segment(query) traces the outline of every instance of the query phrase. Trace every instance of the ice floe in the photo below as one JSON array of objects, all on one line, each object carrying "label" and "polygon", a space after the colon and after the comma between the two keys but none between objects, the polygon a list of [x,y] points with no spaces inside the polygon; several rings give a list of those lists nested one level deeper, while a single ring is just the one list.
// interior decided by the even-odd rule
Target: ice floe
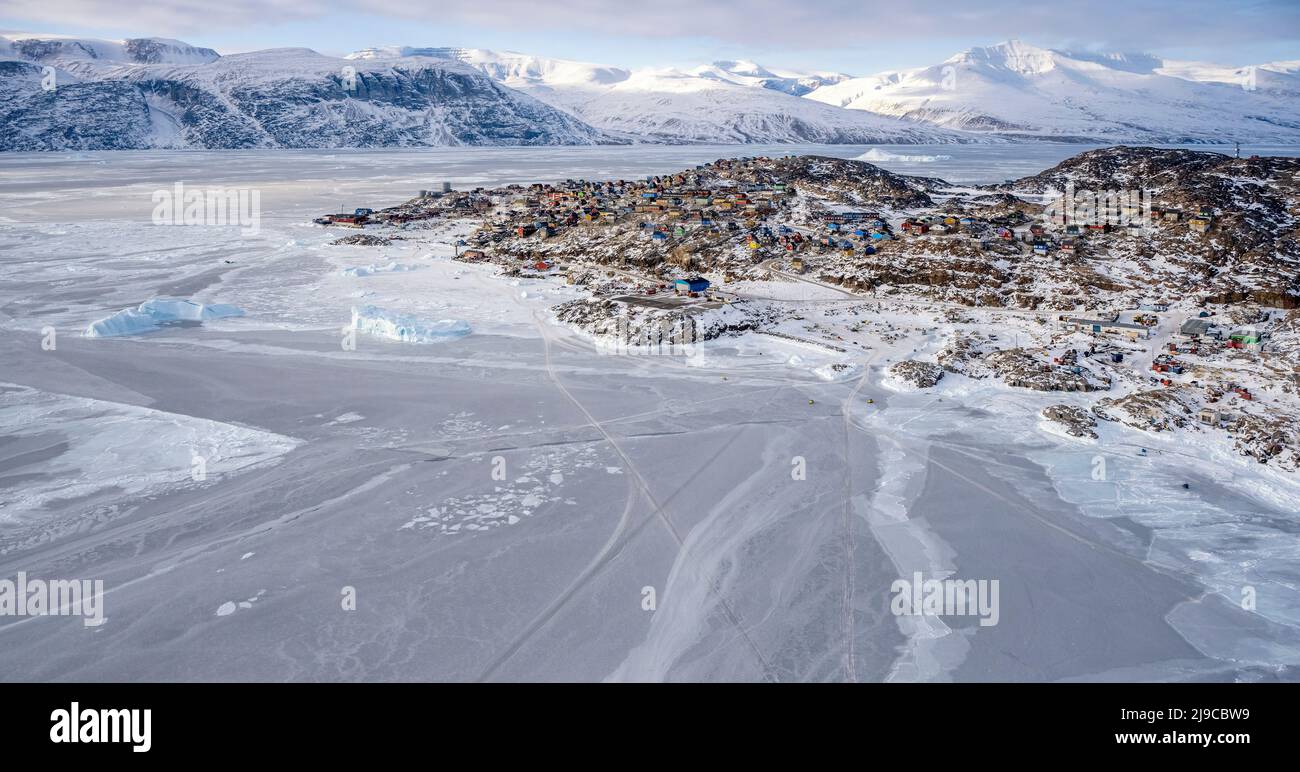
[{"label": "ice floe", "polygon": [[46,519],[66,511],[77,513],[127,497],[153,496],[176,487],[215,481],[246,468],[274,462],[302,443],[298,439],[242,426],[127,404],[69,396],[0,382],[0,434],[19,447],[51,448],[49,455],[31,454],[29,461],[11,458],[5,472],[24,480],[22,486],[0,487],[0,526]]}]

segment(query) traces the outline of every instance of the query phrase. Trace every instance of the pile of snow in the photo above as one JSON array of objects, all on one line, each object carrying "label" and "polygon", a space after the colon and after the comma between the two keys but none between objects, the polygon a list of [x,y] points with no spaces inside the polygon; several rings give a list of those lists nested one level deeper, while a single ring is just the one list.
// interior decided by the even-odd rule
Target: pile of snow
[{"label": "pile of snow", "polygon": [[371,264],[367,266],[359,267],[348,267],[341,270],[340,275],[350,277],[362,277],[369,276],[380,273],[401,272],[416,270],[419,266],[404,264],[400,264],[394,261],[382,265]]},{"label": "pile of snow", "polygon": [[898,154],[876,148],[873,148],[855,158],[858,160],[872,162],[905,162],[926,163],[951,160],[951,155],[920,155]]},{"label": "pile of snow", "polygon": [[813,368],[812,372],[824,381],[835,382],[849,380],[862,374],[862,365],[855,363],[832,363]]},{"label": "pile of snow", "polygon": [[471,328],[468,322],[463,320],[446,320],[430,321],[368,305],[352,309],[352,329],[379,337],[411,343],[432,343],[462,337],[471,333]]},{"label": "pile of snow", "polygon": [[128,308],[90,324],[85,331],[85,337],[104,337],[141,334],[159,329],[165,324],[183,321],[199,322],[225,318],[243,316],[243,310],[230,304],[202,304],[186,299],[164,298],[154,298],[143,303],[136,308]]}]

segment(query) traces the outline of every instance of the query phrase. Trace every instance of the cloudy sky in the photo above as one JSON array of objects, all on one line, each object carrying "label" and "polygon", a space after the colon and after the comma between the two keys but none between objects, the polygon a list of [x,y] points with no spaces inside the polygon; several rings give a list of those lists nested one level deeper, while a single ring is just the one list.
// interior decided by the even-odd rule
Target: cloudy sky
[{"label": "cloudy sky", "polygon": [[719,59],[751,58],[768,66],[836,70],[859,74],[935,63],[965,48],[1013,39],[1053,48],[1149,52],[1173,58],[1197,59],[1239,65],[1300,58],[1300,0],[968,0],[946,3],[884,2],[880,0],[747,0],[703,2],[694,0],[435,0],[151,0],[0,0],[0,31],[112,38],[151,36],[175,37],[227,53],[271,47],[302,46],[335,55],[374,45],[485,47],[629,66],[686,65]]}]

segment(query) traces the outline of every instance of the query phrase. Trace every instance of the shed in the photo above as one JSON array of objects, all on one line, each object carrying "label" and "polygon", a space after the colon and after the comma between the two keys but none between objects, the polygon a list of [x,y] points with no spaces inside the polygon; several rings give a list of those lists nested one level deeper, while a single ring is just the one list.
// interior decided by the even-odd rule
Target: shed
[{"label": "shed", "polygon": [[1207,333],[1213,324],[1208,319],[1200,318],[1189,318],[1183,322],[1179,329],[1179,334],[1186,337],[1197,338]]},{"label": "shed", "polygon": [[684,279],[678,279],[674,282],[676,290],[684,292],[702,292],[708,289],[710,285],[709,281],[701,277],[696,276]]}]

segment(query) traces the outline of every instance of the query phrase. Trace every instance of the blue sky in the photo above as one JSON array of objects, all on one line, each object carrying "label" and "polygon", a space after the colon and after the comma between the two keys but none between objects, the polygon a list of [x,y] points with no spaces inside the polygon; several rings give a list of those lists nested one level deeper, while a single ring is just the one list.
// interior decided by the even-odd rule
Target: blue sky
[{"label": "blue sky", "polygon": [[1013,38],[1044,47],[1144,52],[1237,65],[1300,58],[1300,2],[1285,0],[1064,0],[1036,5],[1017,0],[975,0],[963,3],[914,5],[874,0],[746,0],[732,4],[691,0],[653,0],[639,4],[625,0],[448,0],[424,3],[413,0],[161,0],[133,5],[95,0],[0,0],[0,30],[115,38],[149,35],[175,37],[227,53],[271,47],[304,46],[332,55],[374,45],[483,47],[628,66],[688,65],[721,59],[752,59],[768,66],[866,73],[936,63],[961,50]]}]

